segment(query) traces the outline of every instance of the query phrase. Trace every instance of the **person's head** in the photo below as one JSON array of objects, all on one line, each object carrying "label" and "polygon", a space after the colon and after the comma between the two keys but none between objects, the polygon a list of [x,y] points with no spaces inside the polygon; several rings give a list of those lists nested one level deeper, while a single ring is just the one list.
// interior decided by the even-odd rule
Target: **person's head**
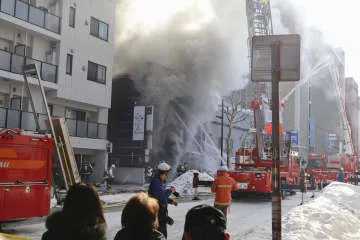
[{"label": "person's head", "polygon": [[225,232],[226,228],[226,219],[221,211],[211,206],[205,204],[201,204],[192,208],[187,212],[185,221],[183,237],[182,240],[224,240],[228,239],[228,234]]},{"label": "person's head", "polygon": [[137,229],[141,231],[149,231],[158,227],[158,217],[159,205],[156,199],[151,197],[146,193],[142,192],[137,194],[130,199],[127,203],[125,207],[122,212],[121,223],[124,228]]},{"label": "person's head", "polygon": [[77,226],[88,226],[90,227],[101,224],[105,224],[105,220],[102,205],[98,194],[94,187],[85,185],[75,184],[69,188],[67,195],[64,202],[63,210],[62,210],[67,219],[72,223]]},{"label": "person's head", "polygon": [[167,179],[168,174],[171,169],[170,165],[166,164],[168,163],[163,162],[161,163],[157,166],[158,174],[161,180],[164,181]]},{"label": "person's head", "polygon": [[219,167],[218,170],[218,175],[223,175],[228,172],[228,168],[225,166],[223,165]]}]

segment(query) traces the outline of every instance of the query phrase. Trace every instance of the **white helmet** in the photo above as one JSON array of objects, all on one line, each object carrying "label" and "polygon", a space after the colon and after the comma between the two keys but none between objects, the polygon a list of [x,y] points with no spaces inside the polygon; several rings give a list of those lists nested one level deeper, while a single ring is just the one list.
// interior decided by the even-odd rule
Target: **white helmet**
[{"label": "white helmet", "polygon": [[160,172],[161,171],[165,172],[170,171],[171,168],[170,165],[165,162],[160,162],[162,163],[158,164],[157,168]]},{"label": "white helmet", "polygon": [[218,170],[219,171],[228,172],[228,170],[227,166],[223,165],[219,167]]}]

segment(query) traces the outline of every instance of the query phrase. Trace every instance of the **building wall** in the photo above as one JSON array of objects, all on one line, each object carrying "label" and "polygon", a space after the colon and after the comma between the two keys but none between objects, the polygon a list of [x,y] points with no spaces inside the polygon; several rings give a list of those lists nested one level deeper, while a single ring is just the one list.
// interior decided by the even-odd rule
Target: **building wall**
[{"label": "building wall", "polygon": [[[101,108],[110,108],[111,87],[114,44],[115,18],[115,1],[108,1],[106,5],[101,1],[92,0],[88,1],[70,1],[68,0],[63,2],[63,8],[62,29],[60,50],[59,63],[59,90],[57,93],[57,97],[84,103],[95,105]],[[106,84],[103,84],[87,80],[88,60],[103,65],[107,67],[106,78]],[[91,17],[94,17],[108,24],[109,24],[108,33],[108,42],[90,35],[90,25]],[[67,54],[73,54],[73,71],[71,76],[65,74],[66,70],[66,58]],[[70,6],[76,8],[76,13],[75,28],[69,27],[69,12]]]},{"label": "building wall", "polygon": [[[58,65],[57,72],[57,83],[43,82],[49,104],[53,105],[53,116],[65,117],[73,110],[86,112],[86,120],[97,123],[107,124],[108,116],[111,100],[112,72],[114,45],[115,21],[115,11],[116,1],[111,0],[106,2],[95,0],[36,0],[36,6],[46,8],[49,12],[61,17],[60,33],[56,33],[6,14],[0,11],[0,48],[12,52],[16,43],[26,44],[29,48],[26,55],[35,59]],[[87,155],[95,165],[95,171],[90,179],[98,181],[102,180],[103,174],[107,164],[107,147],[108,141],[104,139],[94,139],[83,137],[69,137],[76,155]],[[23,77],[19,74],[0,70],[0,99],[2,103],[0,107],[9,107],[10,98],[23,95],[25,99],[27,94],[23,91]],[[94,82],[87,80],[88,60],[106,66],[106,84]],[[90,22],[91,16],[108,24],[108,40],[104,41],[90,34]],[[37,85],[37,79],[29,78],[30,85],[37,113],[45,113],[40,91]],[[73,55],[72,75],[66,75],[66,58],[68,53]],[[69,11],[70,5],[76,9],[75,28],[69,27]],[[30,116],[25,118],[26,122],[23,126],[30,129],[34,123]],[[26,111],[32,111],[29,104],[22,109]]]},{"label": "building wall", "polygon": [[358,155],[359,142],[358,139],[358,124],[359,126],[358,117],[358,85],[354,79],[352,78],[346,78],[345,81],[345,104],[346,112],[349,122],[351,130],[353,144],[355,149],[355,154]]}]

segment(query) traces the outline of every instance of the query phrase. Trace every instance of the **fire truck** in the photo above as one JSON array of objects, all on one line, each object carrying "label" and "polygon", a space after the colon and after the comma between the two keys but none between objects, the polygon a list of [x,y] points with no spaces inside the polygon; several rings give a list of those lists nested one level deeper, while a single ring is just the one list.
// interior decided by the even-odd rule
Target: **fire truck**
[{"label": "fire truck", "polygon": [[357,170],[356,158],[348,156],[344,153],[339,154],[325,155],[314,154],[310,154],[306,168],[307,173],[313,176],[314,180],[314,185],[309,187],[314,188],[318,187],[320,189],[325,186],[334,181],[337,181],[339,171],[343,168],[345,178],[345,182],[353,182],[352,179],[355,178],[355,174]]},{"label": "fire truck", "polygon": [[[80,183],[80,178],[76,164],[74,154],[70,142],[65,120],[65,118],[53,119],[50,115],[38,68],[35,64],[24,65],[24,85],[34,113],[34,122],[36,127],[36,131],[26,131],[16,128],[10,128],[0,129],[0,223],[35,217],[45,216],[49,214],[51,197],[54,165],[57,166],[57,171],[60,173],[61,185],[58,187],[66,189],[73,184]],[[48,119],[41,123],[34,106],[27,78],[32,77],[37,78],[42,93],[44,106],[48,115]]]},{"label": "fire truck", "polygon": [[[234,169],[229,171],[229,175],[237,181],[239,190],[231,194],[235,197],[248,196],[250,195],[270,197],[273,189],[272,180],[272,151],[270,139],[271,139],[271,134],[263,134],[262,126],[264,127],[262,116],[264,112],[258,101],[253,101],[252,106],[254,114],[254,121],[255,129],[250,129],[248,134],[254,143],[256,145],[248,145],[245,140],[245,145],[239,148],[235,155]],[[300,169],[298,160],[298,156],[290,151],[290,142],[286,140],[284,135],[281,135],[281,139],[280,144],[281,148],[280,159],[281,163],[280,170],[281,187],[283,191],[287,191],[293,193],[293,190],[299,188],[300,184]]]}]

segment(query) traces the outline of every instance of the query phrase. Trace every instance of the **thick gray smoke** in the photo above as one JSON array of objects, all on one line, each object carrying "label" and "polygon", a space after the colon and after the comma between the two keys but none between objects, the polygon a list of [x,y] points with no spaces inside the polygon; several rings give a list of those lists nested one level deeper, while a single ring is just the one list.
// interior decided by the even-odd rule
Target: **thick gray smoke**
[{"label": "thick gray smoke", "polygon": [[197,131],[201,126],[215,118],[215,112],[221,97],[236,89],[242,88],[247,83],[248,68],[247,29],[245,1],[231,0],[226,1],[220,0],[121,0],[117,8],[117,28],[115,74],[129,74],[134,81],[136,88],[141,94],[143,104],[154,105],[155,118],[153,150],[157,153],[157,160],[162,159],[176,163],[190,149]]}]

